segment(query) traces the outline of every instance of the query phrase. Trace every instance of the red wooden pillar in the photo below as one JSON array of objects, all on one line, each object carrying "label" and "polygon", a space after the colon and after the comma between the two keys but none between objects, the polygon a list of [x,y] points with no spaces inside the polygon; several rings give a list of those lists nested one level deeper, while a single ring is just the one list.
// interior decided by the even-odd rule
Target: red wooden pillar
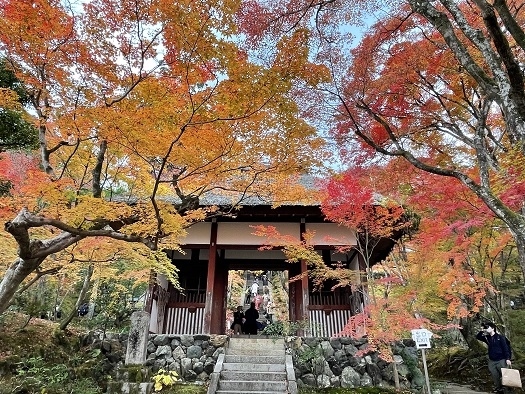
[{"label": "red wooden pillar", "polygon": [[[290,269],[290,277],[301,275],[301,279],[290,284],[289,289],[290,315],[290,321],[296,321],[308,319],[309,295],[307,268],[307,263],[305,260],[301,260],[297,265],[292,265],[293,269]],[[301,241],[306,230],[305,220],[301,219],[300,229]]]},{"label": "red wooden pillar", "polygon": [[214,310],[218,301],[215,293],[216,289],[216,285],[215,281],[216,277],[217,251],[217,223],[214,219],[211,226],[209,256],[207,272],[206,297],[204,315],[203,334],[211,334],[215,329],[216,324],[213,323],[213,319],[215,315]]},{"label": "red wooden pillar", "polygon": [[228,268],[224,261],[224,256],[222,256],[216,267],[216,275],[213,310],[212,311],[212,325],[211,334],[225,334],[226,325],[227,292],[228,276]]},{"label": "red wooden pillar", "polygon": [[301,287],[300,291],[301,301],[300,301],[298,314],[300,320],[305,320],[308,318],[309,296],[308,279],[307,270],[308,270],[306,261],[302,259],[300,263],[301,265],[301,272],[302,278],[300,282],[300,287]]},{"label": "red wooden pillar", "polygon": [[[298,302],[297,309],[298,319],[303,321],[308,319],[309,298],[308,277],[307,273],[308,269],[306,260],[300,260],[300,269],[301,279],[298,283],[299,290],[299,294],[297,294]],[[300,224],[300,231],[301,241],[304,241],[303,236],[306,231],[305,219],[303,217]]]},{"label": "red wooden pillar", "polygon": [[300,279],[290,283],[289,288],[289,307],[290,321],[296,322],[304,320],[308,318],[309,293],[308,288],[308,279],[307,275],[302,276],[302,275],[306,273],[307,267],[306,261],[302,260],[300,262],[292,265],[289,271],[290,273],[290,277],[301,275]]},{"label": "red wooden pillar", "polygon": [[[293,322],[299,320],[297,313],[297,295],[296,286],[298,282],[297,281],[289,283],[288,289],[289,291],[289,320]],[[297,264],[291,264],[289,271],[289,279],[299,274],[299,268]]]}]

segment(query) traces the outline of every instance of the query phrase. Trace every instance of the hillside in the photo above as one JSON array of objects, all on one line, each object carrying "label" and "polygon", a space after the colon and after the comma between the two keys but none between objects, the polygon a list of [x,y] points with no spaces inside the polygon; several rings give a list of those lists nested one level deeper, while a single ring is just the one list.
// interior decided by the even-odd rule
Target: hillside
[{"label": "hillside", "polygon": [[24,315],[9,313],[1,317],[0,324],[0,394],[16,394],[35,393],[58,394],[74,392],[76,394],[93,394],[102,393],[102,389],[95,380],[103,374],[102,366],[97,358],[97,352],[90,348],[81,346],[82,330],[73,328],[65,331],[59,331],[57,323],[41,319],[33,319],[26,325],[27,319]]},{"label": "hillside", "polygon": [[[99,347],[86,344],[87,331],[76,326],[65,331],[58,330],[58,324],[49,320],[33,319],[26,325],[27,319],[25,315],[9,313],[0,318],[0,394],[99,394],[105,392],[105,384],[113,378],[111,368]],[[451,381],[490,391],[491,386],[484,353],[479,353],[453,345],[446,345],[442,343],[426,352],[433,381]],[[523,342],[525,326],[522,319],[525,310],[517,310],[511,312],[511,321],[513,332],[514,367],[522,369]],[[177,393],[198,394],[206,393],[204,387],[185,387],[177,388]]]},{"label": "hillside", "polygon": [[[28,325],[26,315],[12,313],[8,313],[0,317],[0,394],[100,394],[106,392],[106,384],[114,379],[115,372],[109,354],[104,354],[103,343],[87,340],[89,331],[76,327],[72,327],[65,331],[60,331],[58,323],[41,319],[31,319]],[[202,386],[182,384],[177,384],[161,391],[164,393],[193,394],[206,394],[206,388]],[[125,349],[120,349],[122,354]]]}]

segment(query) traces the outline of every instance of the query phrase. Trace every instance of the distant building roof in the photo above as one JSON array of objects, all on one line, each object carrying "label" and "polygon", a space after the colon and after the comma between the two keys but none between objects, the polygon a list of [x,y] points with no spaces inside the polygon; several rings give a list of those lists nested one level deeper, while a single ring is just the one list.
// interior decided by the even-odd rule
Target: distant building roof
[{"label": "distant building roof", "polygon": [[[241,193],[235,194],[228,194],[222,193],[208,192],[198,196],[198,206],[230,206],[234,205],[249,206],[271,206],[276,204],[276,201],[272,201],[256,190],[242,195]],[[299,184],[309,190],[318,190],[318,184],[319,178],[312,175],[304,175],[299,178]],[[119,194],[110,197],[109,201],[124,202],[131,204],[137,204],[141,199],[132,195],[127,196]],[[181,199],[174,193],[173,195],[164,195],[159,197],[160,200],[177,205],[182,203]],[[286,202],[279,202],[279,205],[290,206],[298,205],[299,206],[310,205],[315,206],[320,204],[320,202],[315,202],[308,204],[301,202],[288,201]]]}]

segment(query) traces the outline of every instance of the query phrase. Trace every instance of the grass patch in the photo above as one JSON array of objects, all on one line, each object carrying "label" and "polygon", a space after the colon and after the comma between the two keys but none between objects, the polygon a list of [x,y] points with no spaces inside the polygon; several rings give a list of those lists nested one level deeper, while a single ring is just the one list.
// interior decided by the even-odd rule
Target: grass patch
[{"label": "grass patch", "polygon": [[202,385],[187,383],[175,383],[175,384],[162,390],[161,393],[172,394],[207,394],[207,387],[201,384]]}]

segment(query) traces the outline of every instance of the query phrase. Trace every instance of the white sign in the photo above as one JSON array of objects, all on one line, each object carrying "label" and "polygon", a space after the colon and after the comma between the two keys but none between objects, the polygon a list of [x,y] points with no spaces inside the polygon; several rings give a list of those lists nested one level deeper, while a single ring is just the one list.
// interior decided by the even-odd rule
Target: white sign
[{"label": "white sign", "polygon": [[414,329],[416,330],[411,330],[412,338],[415,341],[417,350],[418,349],[426,349],[431,347],[430,340],[433,334],[429,330],[425,329]]}]

